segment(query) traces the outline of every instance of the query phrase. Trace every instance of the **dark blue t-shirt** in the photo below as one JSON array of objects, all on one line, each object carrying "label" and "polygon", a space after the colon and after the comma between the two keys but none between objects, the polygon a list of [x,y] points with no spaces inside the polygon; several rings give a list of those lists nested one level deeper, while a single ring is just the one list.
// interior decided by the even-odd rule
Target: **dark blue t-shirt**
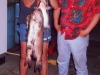
[{"label": "dark blue t-shirt", "polygon": [[35,5],[36,7],[37,1],[38,0],[35,0],[35,1],[31,7],[29,8],[26,7],[22,1],[23,0],[20,0],[20,11],[18,23],[25,24],[26,24],[26,19],[27,15],[30,15],[34,10]]}]

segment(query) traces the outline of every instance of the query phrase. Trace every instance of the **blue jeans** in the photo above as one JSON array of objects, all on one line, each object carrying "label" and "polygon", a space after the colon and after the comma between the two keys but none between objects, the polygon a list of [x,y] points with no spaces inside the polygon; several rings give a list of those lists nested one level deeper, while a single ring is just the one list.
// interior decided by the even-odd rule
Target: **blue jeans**
[{"label": "blue jeans", "polygon": [[51,41],[51,29],[44,29],[44,31],[43,42],[46,42]]},{"label": "blue jeans", "polygon": [[84,37],[80,37],[80,36],[73,40],[64,40],[64,35],[66,34],[62,34],[62,36],[59,31],[58,34],[57,38],[58,48],[58,56],[57,61],[58,65],[59,75],[68,75],[69,64],[71,52],[72,54],[76,70],[76,74],[79,75],[88,75],[88,71],[86,63],[87,62],[87,58],[86,55],[87,49],[89,38],[89,36]]},{"label": "blue jeans", "polygon": [[20,24],[19,31],[20,37],[20,41],[25,42],[26,42],[26,25],[24,24]]},{"label": "blue jeans", "polygon": [[[20,37],[20,41],[25,42],[26,42],[26,25],[24,24],[20,24],[19,31]],[[51,29],[44,29],[44,33],[43,42],[47,42],[51,41]]]}]

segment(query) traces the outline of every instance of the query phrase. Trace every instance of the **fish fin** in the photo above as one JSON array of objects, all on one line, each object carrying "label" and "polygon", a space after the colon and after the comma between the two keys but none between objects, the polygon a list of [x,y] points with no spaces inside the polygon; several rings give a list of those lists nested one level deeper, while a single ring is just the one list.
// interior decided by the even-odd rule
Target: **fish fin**
[{"label": "fish fin", "polygon": [[26,59],[24,63],[24,67],[25,66],[28,64],[30,68],[32,64],[32,62],[31,57],[30,59]]},{"label": "fish fin", "polygon": [[25,66],[29,63],[28,62],[26,59],[24,62],[24,66]]},{"label": "fish fin", "polygon": [[45,8],[47,9],[45,10],[51,10],[53,8],[49,6]]},{"label": "fish fin", "polygon": [[32,60],[29,60],[28,63],[29,67],[33,66],[32,65]]},{"label": "fish fin", "polygon": [[35,50],[32,50],[32,54],[33,58],[32,56],[33,60],[35,60],[36,62],[37,58],[35,52]]},{"label": "fish fin", "polygon": [[41,62],[37,63],[37,61],[34,68],[34,72],[38,71],[36,70],[41,71],[42,67],[42,63]]}]

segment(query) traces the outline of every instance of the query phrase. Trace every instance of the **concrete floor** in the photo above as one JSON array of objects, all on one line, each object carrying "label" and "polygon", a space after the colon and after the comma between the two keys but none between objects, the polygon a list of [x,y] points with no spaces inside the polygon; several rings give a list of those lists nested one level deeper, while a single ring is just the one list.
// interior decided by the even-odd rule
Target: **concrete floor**
[{"label": "concrete floor", "polygon": [[[87,65],[88,65],[89,75],[100,75],[100,45],[99,47],[100,43],[100,42],[92,41],[91,40],[87,51],[87,58],[88,56]],[[20,75],[16,73],[18,72],[17,71],[19,70],[19,56],[13,55],[11,55],[7,54],[5,59],[5,63],[1,65],[0,66],[0,75]],[[48,75],[58,75],[57,64],[56,65],[50,62],[48,68],[49,66]],[[69,75],[77,75],[75,73],[75,69],[73,63],[72,56],[71,58],[69,68]],[[28,75],[39,75],[39,73],[38,72],[34,73],[34,67],[33,69],[34,65],[34,60],[33,63],[32,67],[28,69],[27,74]],[[56,60],[57,58],[57,51],[55,50],[56,51],[52,54],[49,54],[49,60]],[[18,53],[19,55],[19,49],[15,51],[14,52],[14,53]],[[17,47],[19,47],[17,46],[19,45],[15,46],[15,48],[13,48],[13,50]]]}]

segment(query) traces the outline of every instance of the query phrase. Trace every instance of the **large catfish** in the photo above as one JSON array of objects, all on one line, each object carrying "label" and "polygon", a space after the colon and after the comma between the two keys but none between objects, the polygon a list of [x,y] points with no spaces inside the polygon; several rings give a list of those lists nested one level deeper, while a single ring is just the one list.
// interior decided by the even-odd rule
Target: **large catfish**
[{"label": "large catfish", "polygon": [[47,10],[50,10],[51,8],[52,7],[48,6],[48,2],[45,0],[40,0],[40,2],[37,8],[36,6],[35,9],[33,13],[32,12],[31,16],[28,16],[27,19],[27,26],[28,30],[27,45],[27,54],[26,58],[25,65],[28,64],[30,67],[32,63],[31,58],[32,55],[36,60],[36,62],[35,71],[40,70],[41,70],[42,64],[42,59],[41,61],[42,57],[43,43],[43,30],[44,28],[49,29],[50,28],[49,23],[49,18]]},{"label": "large catfish", "polygon": [[27,53],[26,60],[24,64],[25,65],[29,64],[27,65],[31,66],[32,62],[31,56],[34,56],[32,57],[36,59],[35,70],[35,71],[40,70],[41,70],[42,64],[42,59],[41,61],[42,56],[43,46],[43,29],[44,31],[43,22],[44,22],[43,15],[40,9],[35,9],[33,13],[29,16],[27,18],[27,26],[28,30],[27,43]]}]

